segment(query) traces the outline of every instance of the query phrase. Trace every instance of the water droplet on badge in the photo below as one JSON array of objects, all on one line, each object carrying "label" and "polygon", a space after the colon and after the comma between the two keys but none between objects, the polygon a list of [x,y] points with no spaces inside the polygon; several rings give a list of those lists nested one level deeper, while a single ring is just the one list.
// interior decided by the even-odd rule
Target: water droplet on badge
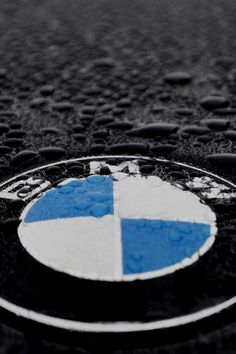
[{"label": "water droplet on badge", "polygon": [[91,193],[87,193],[87,196],[93,201],[100,202],[104,202],[112,199],[112,195],[110,194],[99,192],[89,192]]},{"label": "water droplet on badge", "polygon": [[18,191],[17,196],[18,198],[22,199],[28,196],[30,192],[30,188],[26,186],[24,187],[23,187]]},{"label": "water droplet on badge", "polygon": [[91,217],[92,216],[97,217],[101,217],[105,215],[110,211],[110,207],[105,204],[101,203],[98,203],[94,204],[90,210]]},{"label": "water droplet on badge", "polygon": [[76,189],[77,192],[82,193],[86,191],[87,189],[87,187],[86,180],[83,180],[79,179],[81,180],[75,180],[70,182],[70,187],[71,187],[75,189]]},{"label": "water droplet on badge", "polygon": [[141,262],[139,262],[136,260],[131,258],[128,263],[127,266],[128,270],[132,273],[138,273],[142,271],[142,267],[140,263]]},{"label": "water droplet on badge", "polygon": [[106,181],[105,177],[98,175],[91,175],[93,176],[89,176],[87,179],[87,183],[88,182],[92,184],[97,185],[104,183]]},{"label": "water droplet on badge", "polygon": [[82,211],[87,209],[91,207],[92,203],[93,202],[79,202],[79,203],[75,205],[75,209],[79,211]]},{"label": "water droplet on badge", "polygon": [[159,177],[153,176],[149,176],[147,179],[147,184],[152,187],[160,187],[163,183],[163,182]]},{"label": "water droplet on badge", "polygon": [[131,256],[132,260],[136,262],[138,262],[142,260],[143,258],[143,256],[141,252],[134,252]]},{"label": "water droplet on badge", "polygon": [[61,194],[69,194],[73,192],[75,190],[70,186],[64,186],[57,191]]},{"label": "water droplet on badge", "polygon": [[169,240],[172,242],[180,243],[183,239],[183,237],[181,233],[181,232],[174,231],[176,232],[171,232],[169,236]]}]

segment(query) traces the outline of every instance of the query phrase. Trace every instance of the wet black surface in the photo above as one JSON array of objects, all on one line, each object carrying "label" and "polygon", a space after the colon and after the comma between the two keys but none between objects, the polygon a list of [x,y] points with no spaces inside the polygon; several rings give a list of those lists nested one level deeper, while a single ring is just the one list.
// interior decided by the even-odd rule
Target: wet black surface
[{"label": "wet black surface", "polygon": [[[99,0],[95,1],[79,0],[52,0],[48,1],[24,0],[13,2],[2,0],[0,6],[0,175],[2,181],[25,170],[58,160],[95,154],[141,154],[183,162],[208,170],[235,182],[236,178],[236,55],[235,26],[236,5],[234,0],[174,0],[170,2],[149,0]],[[235,339],[236,323],[230,315],[227,324],[219,318],[212,324],[203,325],[191,331],[186,328],[184,337],[176,335],[163,343],[158,335],[150,340],[144,336],[141,346],[137,337],[113,341],[113,345],[108,347],[109,340],[90,336],[84,345],[79,335],[63,344],[56,334],[52,339],[46,332],[33,331],[26,325],[3,314],[3,323],[0,328],[0,353],[133,353],[234,353],[236,349]],[[50,167],[47,172],[60,177],[61,171],[57,167]],[[152,172],[152,165],[143,165],[143,172]],[[79,173],[82,167],[71,165],[72,172]],[[233,222],[228,231],[233,234],[235,228]]]}]

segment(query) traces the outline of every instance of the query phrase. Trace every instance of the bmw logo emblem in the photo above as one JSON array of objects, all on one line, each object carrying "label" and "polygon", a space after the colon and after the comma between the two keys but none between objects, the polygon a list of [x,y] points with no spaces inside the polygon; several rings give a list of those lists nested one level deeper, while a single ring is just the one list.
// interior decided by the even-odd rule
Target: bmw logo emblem
[{"label": "bmw logo emblem", "polygon": [[44,166],[28,171],[0,184],[1,233],[0,238],[0,307],[28,320],[53,327],[76,331],[95,332],[128,332],[147,331],[180,326],[212,316],[232,306],[236,301],[236,289],[232,285],[236,267],[235,257],[236,239],[228,224],[236,223],[236,186],[224,179],[195,167],[171,161],[133,156],[105,156],[68,160]]}]

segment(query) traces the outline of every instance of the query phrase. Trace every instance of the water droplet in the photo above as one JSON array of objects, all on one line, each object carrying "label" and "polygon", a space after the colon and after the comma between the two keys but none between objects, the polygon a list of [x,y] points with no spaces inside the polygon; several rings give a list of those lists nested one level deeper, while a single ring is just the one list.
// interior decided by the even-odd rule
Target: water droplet
[{"label": "water droplet", "polygon": [[93,205],[90,210],[90,214],[93,216],[97,217],[101,217],[105,215],[110,211],[110,207],[105,204],[101,203],[97,203]]}]

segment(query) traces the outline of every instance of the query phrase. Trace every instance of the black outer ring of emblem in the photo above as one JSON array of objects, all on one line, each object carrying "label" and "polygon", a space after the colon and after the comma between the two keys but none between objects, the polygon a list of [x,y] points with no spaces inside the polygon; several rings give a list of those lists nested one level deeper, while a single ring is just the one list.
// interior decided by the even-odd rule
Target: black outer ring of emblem
[{"label": "black outer ring of emblem", "polygon": [[[228,233],[226,228],[228,220],[235,219],[231,203],[220,204],[214,203],[210,206],[219,217],[217,221],[218,233],[214,245],[197,262],[183,269],[165,276],[141,281],[121,282],[94,281],[76,278],[60,272],[55,271],[43,265],[30,256],[20,243],[17,233],[18,223],[7,232],[2,223],[0,241],[0,306],[23,317],[56,327],[92,332],[118,332],[141,331],[149,329],[164,328],[176,326],[178,322],[174,324],[172,320],[178,318],[189,318],[179,324],[191,322],[206,317],[212,313],[193,319],[191,314],[197,314],[206,309],[215,309],[212,314],[221,311],[216,307],[220,304],[227,304],[226,308],[234,304],[236,296],[236,290],[233,285],[236,273],[235,251],[236,247],[236,232]],[[194,172],[200,171],[204,175],[214,176],[218,180],[234,189],[234,185],[214,175],[193,167],[164,160],[155,159],[157,164],[181,166]],[[16,205],[16,215],[12,210],[12,204],[5,208],[5,217],[19,217],[22,207]],[[151,162],[149,158],[133,156],[112,156],[122,161],[140,158]],[[76,159],[76,161],[85,161],[111,159],[111,156]],[[31,170],[35,172],[44,170],[48,165]],[[69,161],[63,161],[52,165],[63,166]],[[164,323],[159,328],[155,323]],[[32,175],[31,171],[27,171],[27,176]],[[168,325],[170,318],[173,323]],[[6,185],[8,181],[0,186]]]}]

